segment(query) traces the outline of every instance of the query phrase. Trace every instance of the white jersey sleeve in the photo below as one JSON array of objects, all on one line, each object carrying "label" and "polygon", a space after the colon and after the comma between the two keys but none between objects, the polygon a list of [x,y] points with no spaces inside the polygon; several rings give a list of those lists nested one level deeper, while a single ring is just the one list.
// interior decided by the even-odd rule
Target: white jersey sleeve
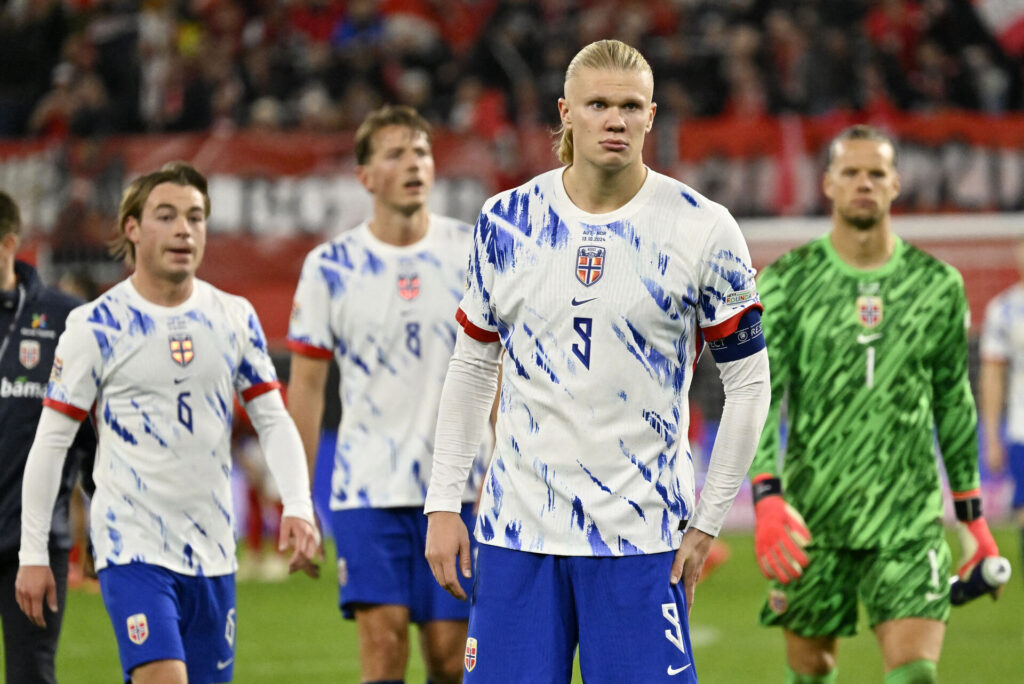
[{"label": "white jersey sleeve", "polygon": [[714,341],[727,337],[735,331],[742,312],[752,307],[762,310],[755,284],[756,271],[752,267],[748,248],[736,221],[726,210],[720,209],[714,229],[710,231],[704,247],[700,275],[699,305],[697,311],[703,334],[707,340]]},{"label": "white jersey sleeve", "polygon": [[989,302],[987,306],[980,341],[980,351],[983,359],[1003,361],[1009,361],[1012,356],[1011,323],[1012,301],[1013,289],[1002,293]]},{"label": "white jersey sleeve", "polygon": [[69,314],[64,332],[59,339],[51,374],[43,404],[79,421],[87,416],[96,398],[105,360],[110,357],[112,350],[109,340],[104,332],[89,325],[87,318],[103,318],[110,315],[109,309],[100,304],[91,313],[87,305],[78,307]]},{"label": "white jersey sleeve", "polygon": [[264,332],[253,307],[247,300],[239,298],[240,307],[238,329],[246,331],[242,347],[242,355],[234,381],[236,391],[244,401],[248,402],[264,393],[279,389],[281,385],[276,376],[276,371],[269,353]]},{"label": "white jersey sleeve", "polygon": [[332,291],[337,292],[345,286],[333,269],[327,266],[320,250],[316,250],[308,254],[304,262],[294,298],[289,325],[289,348],[296,353],[320,359],[331,359],[337,340],[331,328],[330,306]]}]

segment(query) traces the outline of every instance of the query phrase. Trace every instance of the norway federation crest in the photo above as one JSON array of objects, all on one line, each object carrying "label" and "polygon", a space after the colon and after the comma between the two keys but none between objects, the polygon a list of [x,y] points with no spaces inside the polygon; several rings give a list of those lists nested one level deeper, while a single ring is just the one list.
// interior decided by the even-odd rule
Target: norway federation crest
[{"label": "norway federation crest", "polygon": [[477,660],[477,640],[471,637],[467,638],[464,662],[466,671],[471,672],[475,667]]},{"label": "norway federation crest", "polygon": [[137,645],[142,645],[148,638],[149,634],[147,618],[145,614],[140,613],[132,615],[127,618],[127,628],[129,640]]},{"label": "norway federation crest", "polygon": [[27,369],[31,369],[38,365],[41,353],[41,348],[39,340],[21,340],[19,350],[19,360],[22,366]]},{"label": "norway federation crest", "polygon": [[882,298],[878,296],[860,296],[857,300],[857,307],[859,319],[862,325],[866,328],[873,328],[879,325],[883,319],[883,307]]},{"label": "norway federation crest", "polygon": [[605,248],[600,246],[588,246],[580,246],[577,253],[576,272],[577,279],[584,285],[588,287],[597,282],[602,277],[605,258]]},{"label": "norway federation crest", "polygon": [[398,275],[398,288],[400,296],[405,300],[410,301],[416,298],[420,292],[420,280],[418,275],[413,273],[407,273]]},{"label": "norway federation crest", "polygon": [[169,338],[170,353],[172,360],[177,364],[183,367],[187,366],[194,358],[193,340],[190,335],[174,335]]}]

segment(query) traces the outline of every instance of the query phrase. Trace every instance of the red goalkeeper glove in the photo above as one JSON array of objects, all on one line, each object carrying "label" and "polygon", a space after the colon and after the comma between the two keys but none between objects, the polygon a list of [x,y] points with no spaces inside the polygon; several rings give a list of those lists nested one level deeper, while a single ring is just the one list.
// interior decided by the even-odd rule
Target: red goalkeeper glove
[{"label": "red goalkeeper glove", "polygon": [[999,555],[998,548],[981,510],[980,490],[975,489],[965,492],[953,493],[954,506],[958,523],[958,533],[962,554],[962,561],[958,569],[958,574],[962,579],[966,579],[974,567],[984,558]]},{"label": "red goalkeeper glove", "polygon": [[800,576],[809,562],[804,550],[810,541],[810,533],[801,515],[783,499],[780,479],[762,474],[753,481],[753,493],[756,520],[755,531],[755,551],[761,571],[768,578],[786,584]]}]

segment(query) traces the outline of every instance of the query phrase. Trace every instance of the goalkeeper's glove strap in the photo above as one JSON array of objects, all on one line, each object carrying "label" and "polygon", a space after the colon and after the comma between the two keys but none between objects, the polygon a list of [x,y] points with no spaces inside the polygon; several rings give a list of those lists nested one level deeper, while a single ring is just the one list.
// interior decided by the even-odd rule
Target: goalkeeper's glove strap
[{"label": "goalkeeper's glove strap", "polygon": [[982,517],[982,509],[981,504],[980,489],[974,489],[963,492],[954,492],[953,495],[954,506],[956,517],[961,522],[967,523]]},{"label": "goalkeeper's glove strap", "polygon": [[782,489],[781,480],[777,477],[764,474],[756,477],[752,484],[752,491],[753,501],[755,505],[762,499],[767,496],[778,495],[782,496]]}]

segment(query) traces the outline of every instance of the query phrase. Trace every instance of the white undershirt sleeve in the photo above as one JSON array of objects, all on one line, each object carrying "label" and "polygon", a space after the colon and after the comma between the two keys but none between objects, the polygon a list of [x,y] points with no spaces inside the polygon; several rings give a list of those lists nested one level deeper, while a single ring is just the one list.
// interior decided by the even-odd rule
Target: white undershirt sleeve
[{"label": "white undershirt sleeve", "polygon": [[718,367],[725,391],[724,409],[712,452],[704,485],[690,526],[712,535],[717,536],[752,462],[768,412],[770,401],[770,380],[767,350],[763,349],[755,354],[739,360],[720,363]]},{"label": "white undershirt sleeve", "polygon": [[34,440],[27,458],[22,485],[21,541],[19,553],[19,563],[23,566],[49,566],[48,545],[54,507],[60,487],[63,468],[67,453],[80,427],[81,422],[56,410],[43,407]]},{"label": "white undershirt sleeve", "polygon": [[460,329],[449,365],[440,400],[433,458],[432,473],[424,508],[424,512],[444,511],[457,512],[461,510],[464,489],[473,463],[483,441],[496,391],[502,345],[497,342],[479,342]]},{"label": "white undershirt sleeve", "polygon": [[300,435],[285,406],[279,391],[269,391],[251,400],[245,407],[256,432],[269,469],[280,492],[283,508],[282,516],[296,517],[307,521],[315,527],[308,472]]}]

